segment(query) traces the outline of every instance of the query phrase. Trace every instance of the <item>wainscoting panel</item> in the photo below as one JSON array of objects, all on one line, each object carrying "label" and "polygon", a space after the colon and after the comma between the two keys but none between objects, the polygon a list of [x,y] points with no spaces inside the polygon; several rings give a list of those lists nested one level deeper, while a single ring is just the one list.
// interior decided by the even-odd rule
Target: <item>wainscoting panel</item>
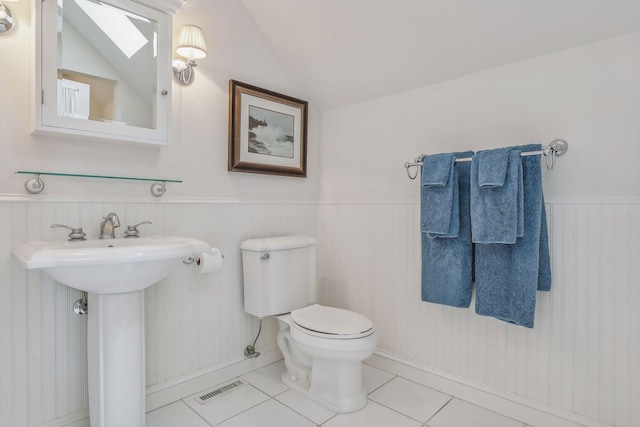
[{"label": "wainscoting panel", "polygon": [[420,260],[419,209],[417,203],[321,203],[319,210],[319,262],[321,302],[362,312],[372,319],[379,334],[379,349],[407,360],[534,400],[569,413],[575,413],[613,426],[631,427],[640,425],[640,323],[640,287],[635,270],[640,259],[640,201],[553,201],[547,204],[552,256],[553,280],[552,292],[538,292],[534,329],[528,329],[474,314],[474,301],[468,310],[420,302]]},{"label": "wainscoting panel", "polygon": [[[10,257],[11,247],[27,240],[65,239],[64,229],[50,230],[50,224],[84,225],[90,236],[96,237],[100,218],[111,210],[118,213],[124,225],[151,219],[152,225],[140,227],[144,234],[173,234],[203,239],[225,253],[223,271],[212,275],[199,275],[193,266],[181,266],[168,278],[145,291],[146,326],[147,384],[157,389],[172,380],[241,357],[245,345],[253,341],[259,322],[243,312],[240,242],[248,238],[291,233],[313,235],[319,239],[320,300],[324,303],[357,310],[371,317],[379,333],[379,349],[397,357],[531,399],[569,413],[575,413],[612,426],[631,427],[640,425],[640,326],[640,288],[634,268],[640,257],[640,201],[551,201],[548,205],[554,283],[551,293],[538,293],[535,327],[529,330],[475,314],[473,308],[459,309],[420,302],[420,241],[418,231],[418,206],[415,202],[393,203],[245,203],[202,200],[126,201],[122,202],[42,201],[21,197],[0,198],[0,426],[35,426],[87,410],[86,362],[86,319],[71,314],[71,306],[81,293],[53,281],[38,271],[27,272]],[[275,345],[276,322],[266,322],[258,347]]]},{"label": "wainscoting panel", "polygon": [[[81,296],[79,291],[54,281],[40,271],[26,271],[10,256],[13,245],[30,240],[66,239],[67,230],[49,228],[54,222],[72,226],[83,225],[89,237],[96,238],[101,218],[111,211],[118,213],[123,228],[115,230],[119,236],[126,225],[151,220],[153,224],[139,227],[142,234],[169,234],[197,238],[221,249],[225,256],[222,271],[214,274],[199,275],[195,266],[180,265],[172,275],[145,291],[147,385],[162,389],[162,384],[176,378],[241,358],[245,346],[254,340],[259,321],[244,313],[240,245],[244,239],[291,233],[317,236],[317,204],[292,202],[253,203],[173,199],[146,201],[131,200],[110,202],[50,200],[42,202],[25,196],[0,197],[0,427],[37,426],[58,419],[84,417],[88,408],[86,358],[86,318],[72,313],[72,304]],[[276,322],[268,321],[256,346],[262,348],[275,346]]]}]

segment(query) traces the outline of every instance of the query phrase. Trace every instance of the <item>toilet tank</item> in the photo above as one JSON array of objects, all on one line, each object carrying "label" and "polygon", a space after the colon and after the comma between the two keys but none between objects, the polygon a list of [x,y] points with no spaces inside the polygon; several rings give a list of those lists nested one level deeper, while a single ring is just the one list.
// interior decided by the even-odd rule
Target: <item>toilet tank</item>
[{"label": "toilet tank", "polygon": [[316,302],[316,240],[310,237],[302,236],[279,236],[247,240],[241,244],[243,265],[244,297],[245,312],[260,318],[273,315],[288,313]]}]

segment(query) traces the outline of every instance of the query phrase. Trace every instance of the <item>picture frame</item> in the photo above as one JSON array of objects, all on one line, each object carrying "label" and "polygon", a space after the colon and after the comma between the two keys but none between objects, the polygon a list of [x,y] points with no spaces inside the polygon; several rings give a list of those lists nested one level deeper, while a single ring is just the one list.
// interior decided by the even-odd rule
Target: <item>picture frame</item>
[{"label": "picture frame", "polygon": [[308,102],[234,80],[229,80],[229,120],[228,171],[300,177],[307,177],[307,132]]}]

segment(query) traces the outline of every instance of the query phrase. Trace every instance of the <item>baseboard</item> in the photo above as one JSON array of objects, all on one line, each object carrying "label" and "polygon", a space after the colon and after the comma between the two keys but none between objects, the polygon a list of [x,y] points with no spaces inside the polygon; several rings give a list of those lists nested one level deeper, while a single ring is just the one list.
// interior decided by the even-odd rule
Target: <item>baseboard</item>
[{"label": "baseboard", "polygon": [[529,398],[499,389],[462,377],[447,372],[421,365],[386,352],[377,350],[373,356],[365,361],[366,364],[409,379],[412,381],[473,404],[538,427],[575,427],[579,426],[592,427],[614,427],[608,424],[557,408]]},{"label": "baseboard", "polygon": [[203,390],[245,374],[282,359],[282,354],[274,344],[266,348],[260,348],[260,357],[248,359],[241,358],[220,364],[211,366],[171,380],[158,385],[147,387],[146,392],[146,401],[145,410],[148,412],[182,399]]},{"label": "baseboard", "polygon": [[90,427],[89,418],[89,413],[88,409],[86,409],[69,415],[38,425],[38,427]]}]

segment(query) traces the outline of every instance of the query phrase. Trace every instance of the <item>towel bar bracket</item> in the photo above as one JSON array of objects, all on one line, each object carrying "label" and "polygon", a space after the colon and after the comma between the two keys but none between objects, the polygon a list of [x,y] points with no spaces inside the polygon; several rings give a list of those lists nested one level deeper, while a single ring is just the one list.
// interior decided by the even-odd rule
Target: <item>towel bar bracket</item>
[{"label": "towel bar bracket", "polygon": [[419,171],[418,167],[416,167],[415,174],[411,176],[410,169],[410,168],[414,166],[418,166],[422,164],[422,158],[426,156],[426,154],[421,154],[421,155],[415,158],[413,163],[407,162],[403,163],[406,170],[408,177],[412,180],[416,179],[417,175],[418,175]]},{"label": "towel bar bracket", "polygon": [[549,145],[550,149],[554,151],[554,155],[557,156],[561,156],[567,152],[568,148],[568,144],[565,140],[559,139],[557,139],[552,141]]},{"label": "towel bar bracket", "polygon": [[543,147],[543,154],[545,158],[545,164],[548,170],[552,170],[555,165],[555,157],[561,156],[567,152],[568,148],[567,142],[561,139],[556,139],[551,142],[548,147]]}]

